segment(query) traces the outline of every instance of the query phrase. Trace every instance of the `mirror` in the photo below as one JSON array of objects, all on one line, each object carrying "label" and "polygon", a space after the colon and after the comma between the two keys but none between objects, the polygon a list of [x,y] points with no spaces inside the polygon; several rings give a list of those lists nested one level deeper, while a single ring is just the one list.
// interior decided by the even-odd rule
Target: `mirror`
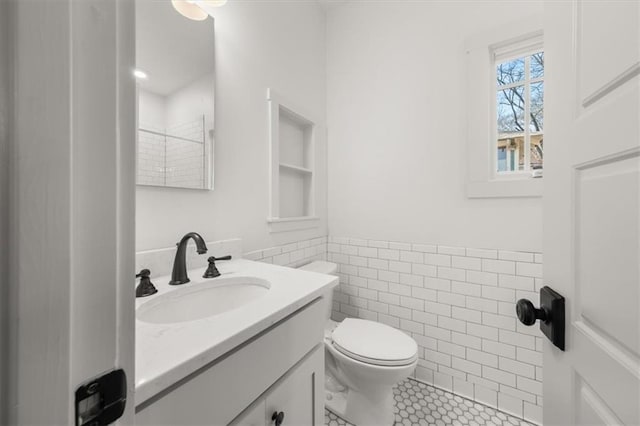
[{"label": "mirror", "polygon": [[146,0],[136,0],[136,77],[138,87],[137,184],[144,185],[198,189],[213,189],[214,66],[214,25],[212,17],[201,21],[190,20],[177,12],[170,1]]}]

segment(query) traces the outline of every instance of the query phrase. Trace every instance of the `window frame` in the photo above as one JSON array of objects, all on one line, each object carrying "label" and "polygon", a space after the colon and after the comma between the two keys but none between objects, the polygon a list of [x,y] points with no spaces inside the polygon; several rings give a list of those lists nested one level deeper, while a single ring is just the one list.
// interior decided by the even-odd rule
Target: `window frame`
[{"label": "window frame", "polygon": [[543,15],[532,15],[471,36],[467,39],[464,46],[465,50],[467,72],[465,96],[467,123],[467,167],[466,192],[468,198],[503,198],[542,197],[543,179],[532,178],[531,172],[523,173],[506,173],[497,175],[497,118],[494,106],[496,102],[497,86],[495,71],[495,53],[501,49],[521,43],[525,47],[528,40],[544,40],[544,24]]}]

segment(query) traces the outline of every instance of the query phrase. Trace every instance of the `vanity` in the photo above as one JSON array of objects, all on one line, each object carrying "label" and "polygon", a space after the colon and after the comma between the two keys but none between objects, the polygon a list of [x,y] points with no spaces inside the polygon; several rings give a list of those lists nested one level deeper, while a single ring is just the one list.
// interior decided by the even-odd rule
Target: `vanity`
[{"label": "vanity", "polygon": [[136,300],[136,372],[135,388],[136,424],[141,425],[322,425],[324,420],[324,353],[323,340],[325,300],[323,295],[337,284],[337,277],[240,259],[219,264],[220,278],[202,279],[206,267],[189,271],[191,282],[178,286],[169,286],[170,276],[154,278],[157,294]]}]

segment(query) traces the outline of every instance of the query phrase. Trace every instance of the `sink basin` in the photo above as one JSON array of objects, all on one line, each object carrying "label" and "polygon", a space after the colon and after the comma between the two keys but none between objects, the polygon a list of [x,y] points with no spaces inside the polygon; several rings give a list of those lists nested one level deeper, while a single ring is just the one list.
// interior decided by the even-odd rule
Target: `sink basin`
[{"label": "sink basin", "polygon": [[177,323],[199,320],[221,314],[243,306],[265,295],[270,290],[270,283],[266,280],[254,277],[222,277],[196,283],[187,284],[182,288],[157,296],[137,308],[136,315],[139,321],[158,324]]}]

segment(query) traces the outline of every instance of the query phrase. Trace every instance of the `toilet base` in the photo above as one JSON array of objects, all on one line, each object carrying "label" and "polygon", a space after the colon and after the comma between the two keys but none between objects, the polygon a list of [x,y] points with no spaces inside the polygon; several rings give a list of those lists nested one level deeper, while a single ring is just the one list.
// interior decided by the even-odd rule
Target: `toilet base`
[{"label": "toilet base", "polygon": [[395,417],[393,411],[393,393],[392,389],[381,389],[377,392],[371,392],[366,395],[354,391],[348,390],[341,392],[332,392],[325,389],[325,407],[332,412],[348,422],[358,426],[390,426],[394,424]]}]

